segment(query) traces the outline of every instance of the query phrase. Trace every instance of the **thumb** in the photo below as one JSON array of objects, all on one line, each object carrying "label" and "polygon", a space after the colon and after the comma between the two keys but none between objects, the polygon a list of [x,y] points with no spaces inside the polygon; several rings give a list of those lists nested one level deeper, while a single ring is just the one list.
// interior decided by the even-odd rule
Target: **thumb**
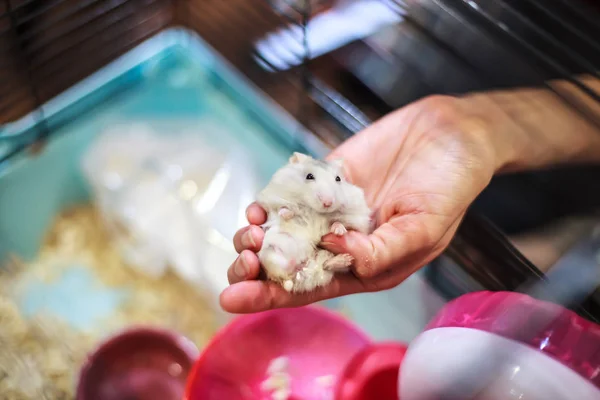
[{"label": "thumb", "polygon": [[382,224],[372,235],[365,235],[355,231],[350,231],[342,237],[329,234],[324,237],[322,243],[322,247],[336,254],[345,253],[352,255],[355,259],[354,264],[354,269],[357,275],[362,278],[371,278],[383,272],[399,262],[407,255],[406,236],[398,232],[394,227],[389,224]]}]

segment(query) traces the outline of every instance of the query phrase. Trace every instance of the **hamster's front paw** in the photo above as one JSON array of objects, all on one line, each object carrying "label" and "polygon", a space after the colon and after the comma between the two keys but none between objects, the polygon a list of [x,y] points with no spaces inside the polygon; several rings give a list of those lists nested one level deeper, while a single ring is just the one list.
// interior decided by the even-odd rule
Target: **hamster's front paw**
[{"label": "hamster's front paw", "polygon": [[287,221],[294,217],[294,213],[292,211],[285,207],[283,207],[279,209],[278,215],[283,219]]},{"label": "hamster's front paw", "polygon": [[342,236],[347,233],[347,229],[346,228],[342,223],[338,222],[335,222],[331,225],[330,232],[338,236]]},{"label": "hamster's front paw", "polygon": [[323,269],[331,271],[337,271],[341,272],[347,270],[355,259],[349,254],[339,254],[327,260],[323,265]]}]

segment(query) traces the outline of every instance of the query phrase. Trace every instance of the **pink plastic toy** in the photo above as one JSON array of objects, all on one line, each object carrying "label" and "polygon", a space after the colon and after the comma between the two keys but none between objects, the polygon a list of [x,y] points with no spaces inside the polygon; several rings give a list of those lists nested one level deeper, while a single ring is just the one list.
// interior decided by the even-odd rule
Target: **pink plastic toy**
[{"label": "pink plastic toy", "polygon": [[123,400],[128,399],[151,400],[180,400],[184,393],[186,379],[198,354],[198,350],[193,343],[178,334],[154,328],[140,327],[126,330],[111,337],[100,345],[95,352],[91,354],[81,370],[76,395],[76,400]]},{"label": "pink plastic toy", "polygon": [[349,400],[396,399],[399,391],[398,384],[400,365],[407,350],[406,344],[398,343],[376,343],[368,346],[359,352],[350,362],[342,372],[337,382],[334,399],[339,400]]},{"label": "pink plastic toy", "polygon": [[[283,355],[289,356],[292,391],[289,400],[317,400],[325,398],[339,400],[437,400],[441,398],[499,400],[521,398],[531,400],[600,400],[600,327],[559,306],[537,300],[525,295],[506,292],[478,292],[463,296],[447,304],[407,349],[402,343],[372,343],[355,327],[331,313],[315,307],[269,311],[265,313],[239,317],[218,335],[199,358],[189,378],[185,400],[236,399],[273,399],[268,393],[262,393],[261,388],[270,360]],[[323,388],[316,384],[318,376],[333,374],[333,389],[327,398],[323,396]],[[542,330],[537,329],[540,321],[544,322]]]},{"label": "pink plastic toy", "polygon": [[403,362],[400,383],[400,399],[405,400],[436,400],[442,397],[490,400],[525,399],[542,400],[600,400],[600,326],[586,320],[558,305],[537,300],[523,294],[508,292],[487,292],[483,291],[465,295],[447,304],[420,335],[412,341]]},{"label": "pink plastic toy", "polygon": [[196,350],[188,341],[172,333],[148,329],[130,330],[105,342],[82,369],[77,400],[158,399],[210,400],[273,399],[273,393],[262,388],[271,361],[281,356],[289,358],[287,372],[292,380],[288,400],[437,400],[441,398],[489,400],[527,399],[532,400],[600,400],[600,327],[559,306],[537,300],[522,294],[503,292],[478,292],[463,296],[447,304],[408,348],[400,343],[373,343],[358,328],[335,314],[318,307],[310,307],[276,310],[239,317],[219,332],[199,357],[188,375]]},{"label": "pink plastic toy", "polygon": [[366,335],[354,326],[337,315],[317,307],[304,307],[300,308],[276,310],[239,317],[227,326],[215,337],[202,354],[189,377],[185,400],[238,399],[271,399],[270,395],[261,390],[261,384],[266,378],[266,372],[271,361],[281,356],[289,357],[289,366],[288,371],[291,376],[291,399],[320,399],[325,389],[317,383],[320,377],[333,376],[335,382],[355,354],[368,346],[370,342]]}]

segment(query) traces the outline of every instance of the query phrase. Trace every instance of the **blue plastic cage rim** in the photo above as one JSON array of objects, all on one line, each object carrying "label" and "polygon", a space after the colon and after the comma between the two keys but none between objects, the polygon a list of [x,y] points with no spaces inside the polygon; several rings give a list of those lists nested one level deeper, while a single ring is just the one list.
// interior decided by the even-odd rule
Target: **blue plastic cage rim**
[{"label": "blue plastic cage rim", "polygon": [[219,72],[225,80],[236,84],[236,90],[241,91],[243,96],[268,109],[272,110],[277,124],[316,157],[323,157],[330,151],[329,147],[301,124],[276,102],[265,94],[260,88],[244,76],[196,33],[185,28],[176,27],[164,30],[153,36],[99,70],[71,87],[20,119],[10,123],[0,126],[0,143],[5,142],[12,143],[16,142],[39,123],[37,116],[41,107],[46,120],[56,116],[86,96],[99,90],[104,86],[133,69],[141,63],[148,61],[168,49],[177,47],[183,48],[192,55],[191,60],[196,62],[216,64],[219,68]]}]

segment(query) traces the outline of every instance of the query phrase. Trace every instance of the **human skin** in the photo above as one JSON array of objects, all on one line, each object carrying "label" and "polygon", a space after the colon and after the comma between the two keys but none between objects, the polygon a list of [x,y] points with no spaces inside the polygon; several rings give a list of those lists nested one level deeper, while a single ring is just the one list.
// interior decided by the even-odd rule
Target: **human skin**
[{"label": "human skin", "polygon": [[[258,312],[274,308],[300,306],[326,299],[354,293],[379,291],[395,287],[417,270],[438,256],[449,244],[469,206],[487,185],[495,174],[536,169],[563,164],[600,163],[600,129],[567,105],[556,95],[546,89],[515,89],[513,90],[470,94],[464,97],[434,96],[423,99],[387,115],[343,143],[329,155],[328,159],[343,158],[345,162],[345,176],[350,182],[364,188],[368,203],[375,212],[377,227],[370,236],[351,231],[342,237],[326,235],[321,245],[335,253],[350,253],[355,259],[352,274],[340,274],[327,286],[306,294],[291,294],[274,282],[257,280],[260,268],[256,253],[260,248],[264,234],[259,226],[266,221],[266,213],[256,203],[249,206],[247,216],[250,225],[239,230],[234,237],[234,244],[239,256],[229,269],[228,276],[231,285],[222,292],[220,299],[222,308],[231,313]],[[551,82],[553,86],[588,108],[590,115],[600,116],[600,106],[593,101],[589,101],[570,84],[563,82]],[[587,85],[600,92],[600,81],[594,78],[585,78]]]}]

